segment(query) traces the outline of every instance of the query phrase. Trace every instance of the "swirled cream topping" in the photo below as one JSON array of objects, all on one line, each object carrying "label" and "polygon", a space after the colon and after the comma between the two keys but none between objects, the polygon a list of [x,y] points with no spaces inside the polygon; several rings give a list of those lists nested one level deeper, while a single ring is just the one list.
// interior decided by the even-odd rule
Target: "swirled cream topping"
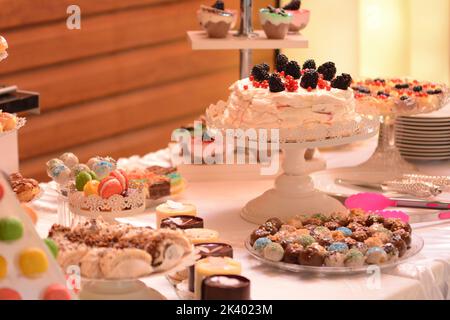
[{"label": "swirled cream topping", "polygon": [[347,120],[355,116],[355,103],[352,89],[343,90],[334,88],[324,89],[317,88],[310,91],[300,87],[294,92],[283,91],[279,92],[272,92],[267,88],[255,88],[249,78],[236,81],[230,88],[231,92],[227,102],[221,101],[207,109],[207,116],[217,123],[236,128],[292,128],[316,124],[332,124],[336,122]]}]

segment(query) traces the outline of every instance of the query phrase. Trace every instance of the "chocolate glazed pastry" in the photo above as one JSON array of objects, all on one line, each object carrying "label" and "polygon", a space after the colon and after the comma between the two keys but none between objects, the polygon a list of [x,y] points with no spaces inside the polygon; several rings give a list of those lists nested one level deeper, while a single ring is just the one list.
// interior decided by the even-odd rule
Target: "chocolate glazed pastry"
[{"label": "chocolate glazed pastry", "polygon": [[161,228],[178,229],[183,229],[181,230],[196,228],[204,228],[204,223],[202,218],[194,216],[184,215],[180,215],[176,216],[173,216],[162,220],[160,226]]},{"label": "chocolate glazed pastry", "polygon": [[238,275],[215,275],[207,277],[203,280],[202,285],[202,300],[250,300],[250,280],[242,276]]},{"label": "chocolate glazed pastry", "polygon": [[[212,242],[210,243],[206,243],[196,244],[195,247],[199,252],[200,256],[198,260],[203,259],[209,257],[228,257],[233,258],[233,250],[232,246],[224,243],[216,243]],[[194,293],[195,278],[195,274],[194,265],[189,267],[189,279],[188,277],[189,290]]]}]

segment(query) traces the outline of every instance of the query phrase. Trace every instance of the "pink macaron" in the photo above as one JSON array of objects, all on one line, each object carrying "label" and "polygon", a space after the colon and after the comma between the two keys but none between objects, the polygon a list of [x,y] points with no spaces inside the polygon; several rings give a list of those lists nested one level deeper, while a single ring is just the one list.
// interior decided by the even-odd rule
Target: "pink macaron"
[{"label": "pink macaron", "polygon": [[98,187],[98,191],[99,195],[103,198],[108,198],[112,196],[112,195],[121,194],[124,190],[121,183],[116,177],[112,176],[108,176],[101,181]]},{"label": "pink macaron", "polygon": [[121,184],[123,190],[127,190],[128,188],[128,177],[124,170],[120,169],[118,169],[113,171],[109,174],[109,175],[116,178]]},{"label": "pink macaron", "polygon": [[49,286],[48,286],[44,292],[43,297],[44,300],[69,300],[71,299],[71,295],[68,289],[64,286],[60,284],[53,284]]},{"label": "pink macaron", "polygon": [[9,288],[0,288],[0,300],[22,300],[20,293],[13,289]]}]

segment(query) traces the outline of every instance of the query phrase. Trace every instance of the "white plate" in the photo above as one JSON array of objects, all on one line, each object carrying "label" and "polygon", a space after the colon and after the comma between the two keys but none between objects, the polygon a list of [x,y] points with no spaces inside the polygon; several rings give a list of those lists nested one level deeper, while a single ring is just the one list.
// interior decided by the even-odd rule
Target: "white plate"
[{"label": "white plate", "polygon": [[450,145],[431,145],[415,144],[401,143],[403,142],[396,141],[395,145],[396,143],[397,148],[402,149],[411,149],[425,151],[436,150],[439,152],[449,150],[450,152]]},{"label": "white plate", "polygon": [[450,155],[446,156],[433,156],[429,157],[423,156],[416,156],[406,155],[402,155],[404,158],[414,160],[425,160],[429,161],[436,160],[450,160]]},{"label": "white plate", "polygon": [[432,156],[450,156],[450,151],[438,152],[429,152],[413,150],[405,150],[399,149],[400,152],[402,156],[408,155],[409,156],[425,156],[423,157]]},{"label": "white plate", "polygon": [[401,125],[407,127],[411,126],[430,127],[441,127],[450,126],[450,121],[436,122],[410,122],[396,119],[396,125]]},{"label": "white plate", "polygon": [[433,137],[415,137],[400,135],[396,135],[396,141],[401,141],[405,143],[424,144],[440,144],[440,145],[448,143],[450,146],[450,137],[435,138]]},{"label": "white plate", "polygon": [[450,137],[450,130],[446,131],[430,131],[416,130],[410,129],[412,130],[400,128],[395,128],[395,134],[407,134],[415,136],[422,135],[429,137]]},{"label": "white plate", "polygon": [[450,131],[450,126],[448,125],[443,125],[445,126],[439,125],[428,126],[414,125],[406,125],[401,123],[397,123],[396,126],[397,129],[405,129],[414,130],[416,129],[422,131]]},{"label": "white plate", "polygon": [[[321,274],[351,274],[367,272],[374,267],[370,265],[365,265],[361,267],[331,267],[323,266],[319,267],[311,266],[307,266],[283,262],[276,262],[268,260],[262,257],[254,250],[250,244],[250,239],[248,238],[245,242],[245,247],[251,255],[263,263],[279,269],[294,272],[301,272]],[[388,262],[377,266],[381,269],[391,268],[397,265],[405,262],[420,252],[424,246],[424,242],[422,238],[416,234],[412,234],[411,248],[407,250],[404,256],[393,262]]]}]

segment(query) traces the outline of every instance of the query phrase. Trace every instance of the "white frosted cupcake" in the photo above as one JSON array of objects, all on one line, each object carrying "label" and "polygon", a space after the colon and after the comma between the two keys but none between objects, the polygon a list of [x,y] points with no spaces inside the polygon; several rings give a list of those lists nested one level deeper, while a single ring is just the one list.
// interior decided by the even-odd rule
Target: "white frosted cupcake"
[{"label": "white frosted cupcake", "polygon": [[236,22],[236,12],[231,10],[225,10],[225,7],[223,1],[217,0],[212,7],[209,6],[201,5],[197,13],[200,25],[204,28],[210,38],[225,38],[228,34],[229,30],[233,28]]},{"label": "white frosted cupcake", "polygon": [[284,39],[289,29],[289,26],[292,20],[292,15],[288,13],[282,9],[278,9],[271,6],[269,6],[260,10],[260,21],[267,38],[272,39]]}]

